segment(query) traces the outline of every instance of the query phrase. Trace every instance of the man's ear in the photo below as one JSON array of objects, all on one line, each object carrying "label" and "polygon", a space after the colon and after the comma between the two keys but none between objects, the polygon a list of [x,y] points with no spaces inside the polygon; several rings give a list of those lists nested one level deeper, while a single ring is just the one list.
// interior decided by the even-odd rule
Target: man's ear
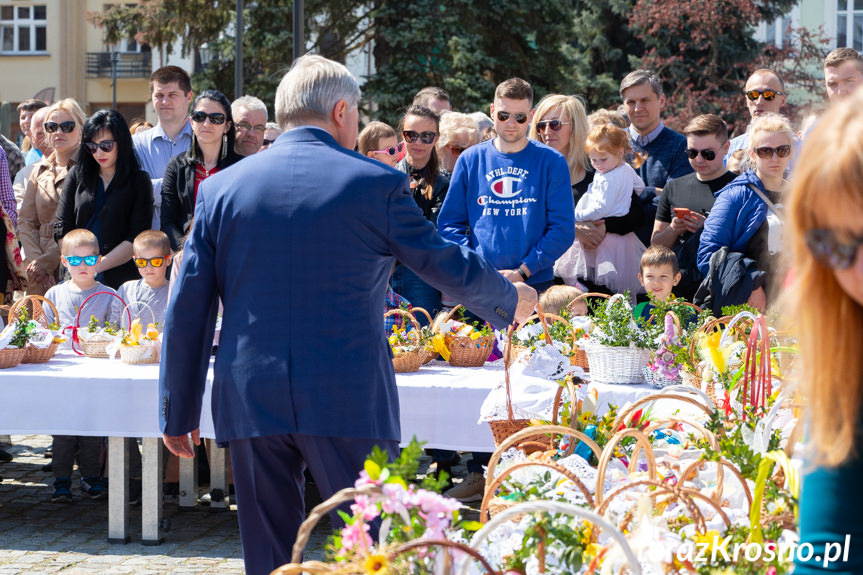
[{"label": "man's ear", "polygon": [[332,119],[335,125],[341,128],[345,125],[348,108],[348,103],[344,100],[339,100],[335,105],[332,112]]}]

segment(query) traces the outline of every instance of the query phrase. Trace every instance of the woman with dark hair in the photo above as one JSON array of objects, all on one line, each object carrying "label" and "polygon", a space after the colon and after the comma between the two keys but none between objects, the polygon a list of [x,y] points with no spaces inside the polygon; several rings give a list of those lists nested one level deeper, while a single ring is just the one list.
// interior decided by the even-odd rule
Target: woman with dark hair
[{"label": "woman with dark hair", "polygon": [[114,110],[99,110],[84,123],[77,162],[66,181],[58,203],[54,235],[59,242],[72,229],[85,228],[93,232],[99,240],[101,259],[96,268],[97,277],[103,283],[117,290],[124,282],[140,277],[132,259],[132,242],[139,233],[151,227],[153,207],[152,184],[147,173],[141,170],[134,152],[129,127],[121,114]]},{"label": "woman with dark hair", "polygon": [[161,230],[168,235],[172,250],[179,251],[191,226],[199,186],[202,181],[214,173],[224,169],[243,158],[234,151],[235,131],[230,102],[221,92],[214,90],[205,90],[195,99],[190,117],[193,134],[189,150],[171,159],[165,171],[161,194]]},{"label": "woman with dark hair", "polygon": [[[438,214],[449,186],[449,179],[440,172],[440,162],[435,148],[439,135],[440,117],[429,108],[418,105],[411,105],[400,123],[400,133],[405,143],[406,151],[405,158],[396,165],[397,169],[410,175],[410,185],[413,197],[427,219],[436,225]],[[433,315],[441,309],[441,295],[436,289],[424,282],[411,271],[401,264],[397,264],[391,277],[390,284],[394,292],[408,300],[412,305],[426,309]],[[427,322],[418,318],[423,323]]]}]

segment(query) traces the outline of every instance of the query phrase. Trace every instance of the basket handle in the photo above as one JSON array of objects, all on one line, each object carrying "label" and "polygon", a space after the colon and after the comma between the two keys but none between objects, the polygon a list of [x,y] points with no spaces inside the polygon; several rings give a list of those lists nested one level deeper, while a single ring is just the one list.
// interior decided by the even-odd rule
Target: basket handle
[{"label": "basket handle", "polygon": [[[59,312],[53,302],[42,296],[38,295],[27,295],[13,303],[9,309],[9,317],[17,317],[20,307],[25,305],[29,301],[33,301],[33,316],[36,315],[36,305],[42,306],[43,303],[47,303],[52,311],[55,322],[59,324],[60,320]],[[46,328],[50,322],[44,321],[46,318],[43,312],[42,317]],[[34,316],[30,318],[35,320]]]},{"label": "basket handle", "polygon": [[384,313],[384,319],[393,315],[401,315],[405,318],[409,319],[418,336],[420,331],[420,326],[414,315],[409,312],[399,308],[395,308]]},{"label": "basket handle", "polygon": [[[631,428],[627,428],[619,431],[613,435],[603,449],[602,453],[597,466],[597,480],[595,492],[595,498],[597,506],[602,503],[605,484],[605,477],[608,464],[612,458],[616,447],[623,438],[630,437],[634,437],[638,445],[644,450],[648,468],[648,475],[650,479],[657,480],[658,476],[656,469],[655,455],[647,436],[639,430]],[[636,456],[638,451],[634,451],[633,456],[630,462],[628,473],[632,473],[637,461]]]},{"label": "basket handle", "polygon": [[712,415],[713,411],[707,406],[690,396],[676,393],[657,393],[645,396],[639,399],[618,415],[613,424],[613,429],[617,429],[626,422],[633,413],[642,405],[662,399],[676,400],[687,403],[699,408],[704,411],[708,418]]},{"label": "basket handle", "polygon": [[[151,307],[147,303],[143,302],[130,302],[124,306],[123,311],[130,320],[129,329],[131,329],[131,314],[128,308],[134,303],[139,306],[144,306],[151,313],[152,323],[156,323],[155,313]],[[122,326],[122,321],[123,317],[121,311],[121,328]]]},{"label": "basket handle", "polygon": [[400,546],[393,551],[390,557],[392,559],[401,554],[407,551],[418,548],[437,547],[451,548],[469,555],[473,559],[481,564],[486,574],[494,575],[498,574],[487,561],[479,552],[463,543],[447,540],[431,539],[425,540],[416,540],[405,543]]},{"label": "basket handle", "polygon": [[425,309],[421,307],[411,307],[411,311],[415,317],[417,313],[422,313],[427,318],[429,322],[429,326],[433,325],[434,321],[429,312]]},{"label": "basket handle", "polygon": [[[114,297],[120,300],[124,307],[124,310],[129,318],[129,323],[131,326],[131,316],[126,308],[126,303],[117,293],[102,290],[90,295],[83,301],[79,307],[75,317],[75,326],[67,326],[63,328],[64,335],[67,329],[72,329],[72,338],[71,343],[73,351],[79,355],[85,355],[80,349],[80,341],[78,335],[78,331],[80,327],[80,315],[86,304],[89,300],[98,295],[106,294]],[[121,317],[121,324],[122,322],[122,315]]]}]

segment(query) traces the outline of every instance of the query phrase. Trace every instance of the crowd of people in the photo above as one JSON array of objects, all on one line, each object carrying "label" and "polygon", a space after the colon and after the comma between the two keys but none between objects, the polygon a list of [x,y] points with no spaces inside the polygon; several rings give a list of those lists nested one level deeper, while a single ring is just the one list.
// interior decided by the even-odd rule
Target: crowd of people
[{"label": "crowd of people", "polygon": [[[357,135],[359,92],[335,64],[303,57],[285,77],[275,99],[277,123],[270,122],[265,102],[248,95],[232,102],[216,89],[193,94],[189,74],[175,66],[162,67],[151,76],[150,89],[158,124],[129,124],[116,110],[99,110],[89,117],[71,98],[49,105],[32,99],[19,105],[20,125],[30,144],[25,154],[5,138],[0,141],[0,203],[6,244],[0,268],[0,287],[45,296],[57,305],[61,325],[73,324],[88,296],[105,291],[89,303],[85,316],[119,323],[124,309],[112,299],[117,289],[136,315],[172,326],[172,305],[178,299],[205,323],[215,314],[207,279],[217,282],[228,325],[237,324],[242,288],[238,279],[219,276],[228,256],[216,249],[231,236],[232,266],[247,277],[260,276],[263,292],[282,291],[275,279],[286,278],[291,300],[313,299],[317,282],[345,261],[345,246],[366,241],[377,267],[381,253],[392,258],[384,276],[374,276],[373,310],[412,304],[435,313],[459,303],[496,326],[511,322],[528,296],[523,286],[554,294],[561,284],[579,291],[630,292],[634,303],[678,296],[714,310],[744,302],[764,312],[787,277],[780,259],[784,210],[801,146],[820,120],[811,118],[797,131],[782,113],[787,98],[782,78],[768,69],[756,70],[740,88],[752,118],[747,131],[732,139],[721,116],[706,114],[691,118],[680,134],[662,123],[665,98],[661,78],[649,70],[633,70],[620,83],[621,104],[588,113],[579,97],[553,94],[535,104],[533,89],[527,81],[515,77],[498,84],[487,114],[452,111],[449,96],[442,88],[423,88],[406,107],[397,127],[370,120]],[[89,439],[65,437],[54,441],[55,501],[71,501],[72,457],[79,452],[83,493],[95,498],[104,494]],[[280,447],[241,443],[265,432],[302,434],[302,423],[284,426],[223,420],[239,451],[232,461],[244,484],[250,481],[258,451],[274,454]],[[853,49],[831,51],[824,63],[827,96],[834,103],[848,96],[863,79],[863,58]],[[484,454],[473,454],[466,478],[449,493],[466,503],[482,497]],[[294,264],[273,265],[261,259],[266,251],[316,253],[315,275],[296,280]],[[333,178],[332,187],[353,198],[350,212],[321,180],[301,182],[321,189],[292,205],[294,178]],[[168,447],[186,456],[185,434],[194,429],[169,418],[164,397],[162,413]],[[166,364],[177,367],[177,374],[163,372],[163,389],[178,389],[180,376],[198,377],[200,366],[187,366],[168,349]],[[309,219],[322,214],[352,219],[352,230],[331,233],[315,244],[311,238],[335,222]],[[393,440],[391,411],[384,422],[364,436],[347,427],[342,436]],[[327,150],[336,146],[347,148],[360,184],[338,180],[344,156]],[[296,442],[292,447],[308,463],[307,450],[362,449],[368,445],[326,446]],[[238,361],[249,342],[228,329],[231,359]],[[437,449],[432,454],[439,470],[449,470],[460,455]],[[397,171],[407,175],[409,202],[391,199],[401,180],[388,178]],[[186,260],[180,273],[170,283],[166,274],[173,258]],[[486,276],[490,268],[518,289],[516,295]],[[263,377],[260,363],[233,379]],[[247,515],[240,523],[259,530],[264,519]],[[402,226],[405,216],[422,216],[424,225]],[[286,230],[275,226],[282,210],[291,214]],[[314,81],[333,89],[335,95],[324,99]],[[368,231],[388,229],[383,245]],[[493,299],[466,288],[486,285]],[[331,472],[330,462],[317,463],[317,473]],[[208,357],[210,349],[205,327],[201,347]],[[364,259],[346,264],[345,278]],[[259,227],[242,228],[257,213]],[[174,280],[177,288],[168,306],[168,291]],[[370,204],[386,213],[369,214]],[[383,225],[377,217],[397,218]]]}]

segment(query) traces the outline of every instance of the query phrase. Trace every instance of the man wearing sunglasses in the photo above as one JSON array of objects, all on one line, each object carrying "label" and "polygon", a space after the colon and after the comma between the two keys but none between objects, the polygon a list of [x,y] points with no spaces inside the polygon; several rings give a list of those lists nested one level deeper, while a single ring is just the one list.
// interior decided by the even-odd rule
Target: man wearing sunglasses
[{"label": "man wearing sunglasses", "polygon": [[[743,94],[751,119],[769,113],[780,113],[786,102],[786,96],[782,79],[774,72],[768,69],[758,69],[749,76],[744,87]],[[748,148],[748,134],[744,133],[732,139],[724,159],[726,165],[728,159],[735,151]]]},{"label": "man wearing sunglasses", "polygon": [[154,201],[154,207],[152,229],[159,230],[161,219],[161,198],[162,180],[169,161],[174,157],[188,150],[191,144],[192,132],[189,120],[189,107],[194,97],[189,74],[184,70],[176,66],[166,66],[156,70],[150,77],[150,87],[152,103],[158,119],[158,125],[148,130],[137,133],[132,137],[135,152],[142,169],[149,174],[152,182]]},{"label": "man wearing sunglasses", "polygon": [[690,120],[684,131],[687,142],[686,154],[695,172],[669,181],[659,199],[651,243],[665,246],[673,250],[677,256],[682,279],[675,288],[675,295],[691,301],[703,278],[696,261],[700,235],[707,215],[712,208],[715,199],[714,194],[730,183],[737,176],[725,167],[723,160],[729,144],[727,126],[719,116],[707,113]]},{"label": "man wearing sunglasses", "polygon": [[[527,319],[536,303],[536,292],[527,285],[512,286],[475,252],[444,240],[421,212],[410,193],[407,176],[352,151],[357,143],[359,86],[345,66],[317,55],[299,57],[280,83],[275,97],[276,117],[285,132],[265,154],[256,154],[202,181],[192,231],[184,249],[184,260],[166,316],[160,386],[160,417],[166,447],[179,456],[193,456],[189,433],[196,443],[219,298],[223,303],[220,343],[214,370],[212,407],[217,441],[228,442],[232,461],[246,574],[264,575],[290,560],[296,533],[305,516],[303,472],[308,468],[324,499],[355,482],[374,444],[396,456],[401,435],[398,392],[383,322],[387,281],[396,258],[437,289],[449,293],[498,328]],[[353,326],[348,330],[328,329],[335,324]]]}]

